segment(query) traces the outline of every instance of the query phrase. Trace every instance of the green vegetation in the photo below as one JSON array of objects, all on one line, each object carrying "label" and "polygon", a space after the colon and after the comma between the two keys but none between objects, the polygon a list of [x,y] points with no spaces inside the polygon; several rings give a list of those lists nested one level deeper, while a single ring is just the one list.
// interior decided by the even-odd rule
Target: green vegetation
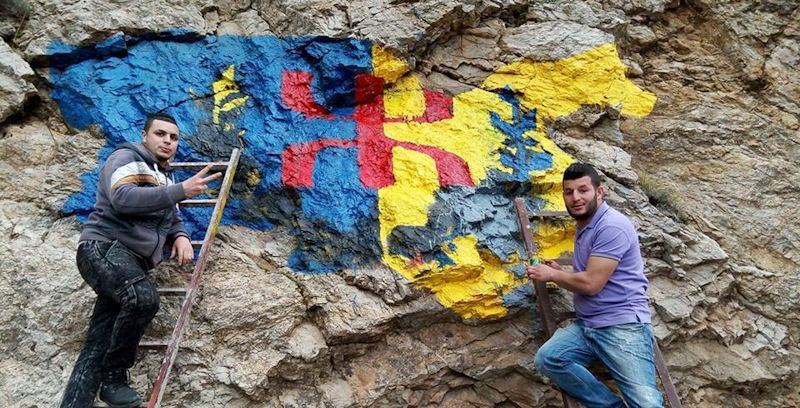
[{"label": "green vegetation", "polygon": [[650,178],[641,175],[639,184],[644,192],[647,196],[650,204],[654,206],[674,219],[681,222],[686,222],[687,218],[685,213],[681,209],[680,202],[675,191],[668,187],[660,185]]},{"label": "green vegetation", "polygon": [[15,42],[31,11],[31,8],[29,4],[26,0],[4,0],[5,6],[0,11],[0,17],[7,16],[19,21],[19,23],[12,38],[12,42]]}]

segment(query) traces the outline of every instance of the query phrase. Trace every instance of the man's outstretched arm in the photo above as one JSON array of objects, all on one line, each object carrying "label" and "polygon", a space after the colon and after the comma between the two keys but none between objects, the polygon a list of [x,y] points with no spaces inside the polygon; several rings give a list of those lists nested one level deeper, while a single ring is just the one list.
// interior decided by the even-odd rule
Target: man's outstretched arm
[{"label": "man's outstretched arm", "polygon": [[555,261],[547,260],[540,264],[527,267],[529,279],[546,282],[551,281],[562,287],[573,292],[586,295],[595,295],[601,291],[615,270],[618,264],[617,260],[609,258],[597,256],[591,256],[587,264],[585,271],[567,272],[563,271]]}]

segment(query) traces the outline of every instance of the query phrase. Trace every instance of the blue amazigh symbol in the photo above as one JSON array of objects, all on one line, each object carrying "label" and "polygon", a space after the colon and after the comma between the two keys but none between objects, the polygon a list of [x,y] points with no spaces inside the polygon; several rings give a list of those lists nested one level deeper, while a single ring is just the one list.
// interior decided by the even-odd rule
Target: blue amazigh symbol
[{"label": "blue amazigh symbol", "polygon": [[510,87],[507,86],[500,91],[500,96],[502,100],[512,105],[512,123],[505,122],[495,111],[491,113],[492,125],[507,136],[504,142],[505,147],[500,150],[502,163],[513,170],[512,174],[507,176],[510,181],[525,181],[529,179],[529,172],[536,170],[543,170],[552,167],[552,156],[546,152],[537,152],[533,150],[537,143],[533,138],[524,136],[525,132],[537,129],[536,116],[536,108],[522,114],[520,107],[520,101],[514,94]]}]

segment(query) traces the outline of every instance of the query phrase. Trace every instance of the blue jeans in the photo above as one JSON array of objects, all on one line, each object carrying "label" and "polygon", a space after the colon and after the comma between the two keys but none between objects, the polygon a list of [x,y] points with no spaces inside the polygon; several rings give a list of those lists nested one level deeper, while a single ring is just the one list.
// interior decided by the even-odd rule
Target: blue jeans
[{"label": "blue jeans", "polygon": [[[663,407],[663,398],[656,386],[652,331],[650,323],[629,323],[600,328],[585,327],[579,320],[566,327],[558,329],[554,334],[538,351],[534,361],[536,367],[562,390],[588,408],[613,407]],[[586,368],[598,360],[603,363],[618,386],[626,402],[615,395]]]},{"label": "blue jeans", "polygon": [[94,400],[104,372],[130,368],[134,365],[137,348],[145,329],[158,311],[160,303],[159,295],[154,285],[146,276],[146,265],[143,259],[118,242],[84,241],[79,246],[76,257],[77,265],[82,277],[96,293],[97,297],[84,344],[68,382],[61,404],[62,408],[90,407]]}]

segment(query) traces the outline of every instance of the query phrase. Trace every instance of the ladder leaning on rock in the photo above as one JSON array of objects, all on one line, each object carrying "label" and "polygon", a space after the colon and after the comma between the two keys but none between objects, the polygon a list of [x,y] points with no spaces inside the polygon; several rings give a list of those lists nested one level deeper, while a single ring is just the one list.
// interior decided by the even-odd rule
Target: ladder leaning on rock
[{"label": "ladder leaning on rock", "polygon": [[[558,323],[562,321],[576,318],[575,312],[554,313],[547,286],[544,282],[534,281],[533,286],[542,326],[548,339],[554,334],[558,327]],[[515,205],[522,238],[526,252],[523,262],[536,256],[538,249],[533,239],[530,223],[531,218],[551,218],[566,217],[570,215],[565,211],[544,211],[532,214],[527,213],[524,198],[515,198]],[[654,359],[657,372],[671,408],[682,408],[681,404],[664,359],[657,342],[654,337],[653,342]],[[603,371],[604,367],[598,367],[592,366],[590,371],[601,381],[612,380],[607,371]],[[565,408],[577,408],[579,404],[562,390],[561,393]],[[559,258],[558,263],[572,263]]]},{"label": "ladder leaning on rock", "polygon": [[[226,170],[218,195],[217,199],[194,199],[184,200],[179,203],[179,207],[214,207],[203,241],[191,241],[192,247],[200,247],[199,252],[188,287],[184,288],[159,288],[158,293],[167,296],[185,296],[171,336],[167,341],[143,341],[139,344],[140,348],[166,348],[165,356],[149,398],[141,407],[154,408],[160,407],[168,379],[178,351],[179,344],[186,327],[191,309],[204,271],[208,255],[215,238],[218,226],[220,222],[240,156],[240,150],[234,148],[228,162],[194,162],[172,163],[171,167],[178,169],[197,169],[211,165],[213,170]],[[108,407],[103,402],[96,402],[93,407]]]}]

